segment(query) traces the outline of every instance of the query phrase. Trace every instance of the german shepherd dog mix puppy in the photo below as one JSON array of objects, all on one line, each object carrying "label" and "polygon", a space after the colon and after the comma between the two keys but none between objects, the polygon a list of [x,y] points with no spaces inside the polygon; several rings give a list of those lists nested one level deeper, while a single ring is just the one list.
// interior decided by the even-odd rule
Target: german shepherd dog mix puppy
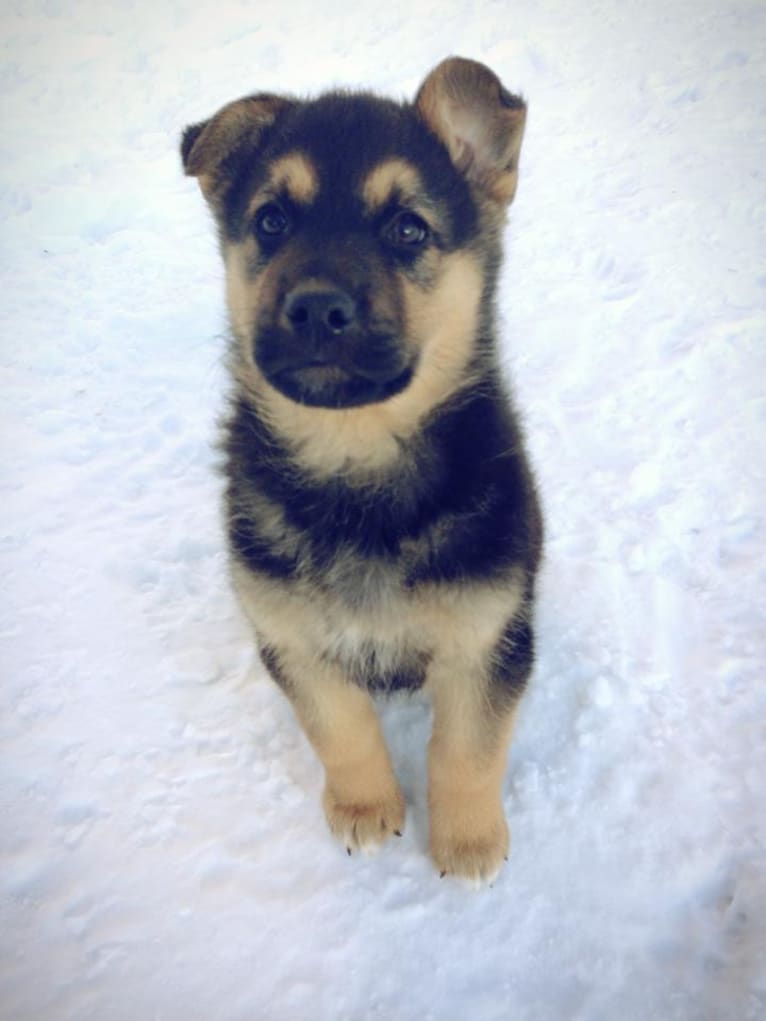
[{"label": "german shepherd dog mix puppy", "polygon": [[495,349],[494,298],[506,207],[514,196],[526,108],[485,65],[450,57],[428,74],[413,103],[399,103],[364,93],[331,92],[313,100],[259,93],[228,104],[209,120],[186,128],[181,145],[185,173],[196,177],[217,221],[225,267],[232,342],[233,405],[226,427],[228,533],[235,586],[253,626],[263,663],[289,700],[325,769],[324,809],[330,827],[347,849],[371,849],[402,830],[406,807],[375,712],[372,693],[426,687],[433,704],[433,731],[429,747],[430,852],[438,871],[482,883],[494,879],[508,853],[509,836],[501,798],[513,716],[533,664],[532,603],[542,537],[541,517],[520,429],[501,376]]}]

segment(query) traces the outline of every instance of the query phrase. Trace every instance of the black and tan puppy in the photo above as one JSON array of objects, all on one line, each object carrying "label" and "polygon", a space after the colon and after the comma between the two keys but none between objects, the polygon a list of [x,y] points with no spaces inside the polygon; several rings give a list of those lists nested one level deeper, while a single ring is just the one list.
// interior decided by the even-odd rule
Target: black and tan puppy
[{"label": "black and tan puppy", "polygon": [[232,331],[233,409],[226,427],[229,535],[236,589],[252,622],[263,662],[291,702],[326,771],[324,806],[330,827],[348,849],[375,847],[404,826],[405,804],[380,729],[371,693],[427,686],[435,711],[429,755],[430,851],[438,870],[478,881],[492,880],[507,854],[509,841],[501,794],[514,711],[533,664],[532,600],[541,544],[541,518],[519,428],[498,368],[494,336],[494,296],[506,207],[514,195],[526,107],[486,66],[452,57],[429,74],[412,104],[336,91],[311,101],[262,93],[238,100],[183,134],[184,171],[197,178],[219,226]]}]

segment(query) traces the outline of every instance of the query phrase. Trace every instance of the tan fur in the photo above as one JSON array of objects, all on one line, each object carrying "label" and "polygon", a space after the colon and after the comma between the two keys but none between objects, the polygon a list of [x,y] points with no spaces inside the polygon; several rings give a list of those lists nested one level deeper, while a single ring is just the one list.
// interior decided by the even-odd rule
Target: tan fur
[{"label": "tan fur", "polygon": [[298,151],[286,155],[274,162],[270,167],[268,184],[255,195],[251,201],[248,212],[252,216],[266,198],[278,194],[284,189],[296,203],[308,204],[316,198],[319,190],[319,179],[315,168],[306,156]]},{"label": "tan fur", "polygon": [[345,679],[337,669],[292,647],[282,657],[283,666],[291,680],[286,692],[306,733],[323,765],[325,772],[324,809],[331,831],[351,850],[372,850],[393,833],[403,829],[405,813],[404,798],[398,785],[371,698],[367,693]]},{"label": "tan fur", "polygon": [[470,608],[474,611],[458,620],[447,614],[440,630],[440,652],[431,665],[428,685],[434,709],[433,733],[429,747],[429,784],[430,854],[440,872],[461,876],[476,884],[493,881],[502,866],[509,847],[508,829],[502,803],[502,786],[512,728],[512,714],[498,714],[490,702],[485,664],[510,616],[516,614],[522,604],[522,587],[519,577],[495,594],[497,601],[489,599],[488,592]]},{"label": "tan fur", "polygon": [[245,362],[251,358],[250,347],[252,332],[263,282],[262,278],[251,279],[247,271],[247,259],[255,255],[256,247],[252,239],[238,244],[228,244],[223,251],[226,274],[226,293],[229,318],[233,333],[240,348],[240,359]]},{"label": "tan fur", "polygon": [[431,656],[427,682],[434,704],[434,731],[429,753],[430,775],[431,854],[440,869],[480,882],[493,878],[508,851],[508,836],[500,796],[511,730],[509,717],[495,717],[488,700],[487,661],[509,619],[519,612],[524,594],[520,571],[501,582],[452,587],[432,586],[406,593],[392,579],[387,589],[374,579],[378,600],[361,609],[316,593],[315,589],[261,579],[234,563],[233,573],[236,590],[262,644],[281,650],[282,663],[290,680],[287,691],[305,730],[323,764],[327,778],[324,803],[329,825],[351,847],[372,847],[403,825],[404,807],[369,695],[349,682],[328,661],[330,656],[350,663],[374,633],[379,664],[398,658],[409,648],[419,648]]},{"label": "tan fur", "polygon": [[[371,633],[385,654],[385,648],[396,654],[411,646],[436,654],[428,685],[446,690],[453,684],[462,689],[462,676],[481,669],[482,661],[497,642],[507,621],[516,614],[522,603],[522,579],[519,572],[499,581],[453,586],[421,586],[413,592],[403,589],[397,577],[375,577],[377,599],[352,605],[324,594],[319,599],[314,587],[260,578],[234,562],[232,568],[235,587],[261,640],[277,647],[302,648],[306,656],[325,654],[351,659]],[[439,660],[446,665],[440,671]]]},{"label": "tan fur", "polygon": [[[502,788],[513,725],[512,714],[500,719],[493,718],[478,700],[460,706],[441,699],[437,693],[434,698],[434,729],[429,749],[429,776],[430,854],[441,873],[459,875],[477,884],[491,882],[500,870],[509,850],[509,834],[502,803]],[[468,696],[477,690],[471,685],[463,685],[462,689]]]},{"label": "tan fur", "polygon": [[373,472],[393,462],[400,452],[399,440],[411,437],[426,415],[459,387],[471,382],[465,371],[473,351],[483,280],[480,267],[472,254],[463,251],[442,258],[435,286],[425,291],[409,281],[404,281],[408,338],[420,349],[420,362],[412,383],[401,393],[383,403],[348,409],[322,409],[301,407],[269,386],[253,363],[250,345],[261,283],[247,279],[247,244],[231,246],[225,254],[229,308],[232,326],[240,345],[243,362],[236,373],[253,395],[262,414],[291,447],[297,460],[320,477],[343,472]]},{"label": "tan fur", "polygon": [[419,174],[412,164],[401,158],[392,158],[381,163],[370,172],[362,183],[361,192],[363,199],[372,212],[387,204],[395,190],[400,193],[405,204],[421,195],[423,190]]}]

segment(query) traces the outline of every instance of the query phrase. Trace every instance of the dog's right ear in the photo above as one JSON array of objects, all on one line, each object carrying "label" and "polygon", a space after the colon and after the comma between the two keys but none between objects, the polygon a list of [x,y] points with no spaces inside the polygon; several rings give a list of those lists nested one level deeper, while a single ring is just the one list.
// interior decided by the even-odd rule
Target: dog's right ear
[{"label": "dog's right ear", "polygon": [[269,94],[260,94],[237,100],[226,105],[209,120],[189,126],[184,130],[180,148],[184,170],[187,175],[196,177],[207,200],[214,205],[230,175],[231,158],[245,148],[256,148],[267,129],[275,122],[280,113],[291,104],[291,100]]}]

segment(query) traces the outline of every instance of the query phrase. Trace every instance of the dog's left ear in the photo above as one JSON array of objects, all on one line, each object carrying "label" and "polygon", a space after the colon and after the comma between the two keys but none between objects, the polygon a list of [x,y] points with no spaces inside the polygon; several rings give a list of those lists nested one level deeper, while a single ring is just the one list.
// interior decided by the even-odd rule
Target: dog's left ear
[{"label": "dog's left ear", "polygon": [[188,127],[184,130],[180,148],[184,170],[187,175],[197,177],[204,195],[214,206],[227,183],[230,169],[229,164],[237,153],[256,148],[266,132],[274,123],[281,112],[291,104],[289,99],[269,94],[257,94],[229,103],[208,120]]},{"label": "dog's left ear", "polygon": [[479,62],[452,56],[439,64],[427,77],[419,89],[415,102],[417,109],[430,128],[445,145],[456,168],[473,184],[495,201],[504,204],[510,203],[516,191],[518,176],[518,162],[526,116],[526,105],[522,98],[510,93],[491,70]]}]

